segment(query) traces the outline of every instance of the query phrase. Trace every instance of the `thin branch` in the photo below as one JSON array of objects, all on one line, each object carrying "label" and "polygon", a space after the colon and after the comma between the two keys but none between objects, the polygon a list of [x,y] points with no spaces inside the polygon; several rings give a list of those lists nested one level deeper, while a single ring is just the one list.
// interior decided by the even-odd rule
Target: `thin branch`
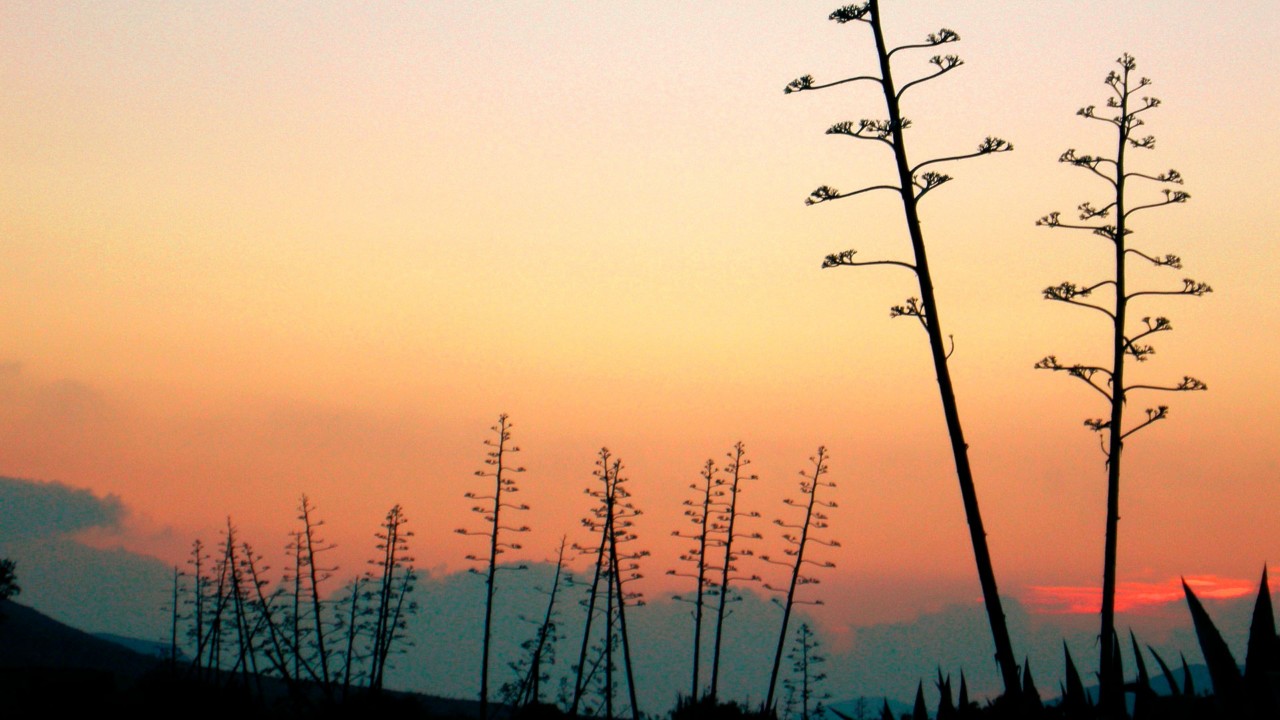
[{"label": "thin branch", "polygon": [[1080,220],[1089,220],[1095,218],[1104,218],[1108,216],[1112,210],[1117,206],[1117,202],[1112,202],[1100,208],[1095,208],[1091,203],[1086,201],[1077,206]]},{"label": "thin branch", "polygon": [[1080,379],[1110,401],[1112,396],[1104,387],[1093,380],[1093,376],[1100,373],[1108,378],[1106,383],[1110,384],[1111,373],[1108,369],[1097,366],[1088,366],[1077,364],[1068,366],[1060,364],[1055,355],[1049,355],[1034,364],[1035,369],[1045,369],[1060,372],[1065,372],[1070,376]]},{"label": "thin branch", "polygon": [[1166,418],[1168,413],[1168,406],[1160,406],[1154,409],[1150,408],[1146,409],[1147,419],[1141,423],[1120,435],[1121,440],[1122,440],[1142,429],[1158,421]]},{"label": "thin branch", "polygon": [[1182,269],[1181,257],[1171,254],[1166,254],[1161,258],[1157,258],[1132,248],[1126,248],[1125,252],[1133,254],[1146,260],[1156,266],[1170,267],[1176,269]]},{"label": "thin branch", "polygon": [[927,314],[919,299],[914,297],[909,297],[903,305],[895,305],[890,308],[890,318],[903,317],[915,317],[926,331],[928,330]]},{"label": "thin branch", "polygon": [[1115,226],[1109,225],[1098,226],[1084,225],[1079,225],[1061,222],[1060,217],[1061,213],[1056,211],[1043,216],[1036,221],[1035,225],[1053,228],[1058,228],[1078,230],[1088,230],[1098,235],[1108,238],[1114,242],[1115,238],[1116,230]]},{"label": "thin branch", "polygon": [[914,195],[917,201],[923,197],[927,192],[953,179],[951,176],[930,171],[922,174],[917,178],[912,178],[913,186],[920,190]]},{"label": "thin branch", "polygon": [[928,35],[924,43],[904,45],[896,47],[889,51],[885,56],[889,57],[901,50],[915,49],[935,47],[939,45],[959,41],[961,37],[954,31],[947,28],[942,28],[936,33],[932,33]]},{"label": "thin branch", "polygon": [[[856,130],[852,121],[844,121],[834,124],[827,130],[825,134],[837,134],[850,136],[855,138],[880,141],[892,147],[893,143],[892,138],[895,128],[894,123],[889,120],[876,120],[863,118],[858,121]],[[912,125],[909,119],[902,118],[899,122],[902,130],[908,128]]]},{"label": "thin branch", "polygon": [[1141,319],[1147,329],[1140,333],[1134,336],[1125,338],[1126,344],[1131,344],[1149,335],[1160,332],[1165,332],[1173,330],[1172,325],[1168,318],[1162,316],[1157,318],[1145,317]]},{"label": "thin branch", "polygon": [[1071,302],[1080,297],[1089,297],[1095,289],[1108,285],[1115,285],[1115,280],[1104,280],[1091,285],[1082,287],[1070,282],[1063,282],[1057,285],[1045,288],[1042,293],[1046,299],[1065,302]]},{"label": "thin branch", "polygon": [[1059,162],[1065,163],[1086,169],[1109,183],[1114,187],[1116,184],[1116,180],[1099,169],[1100,164],[1105,163],[1115,167],[1116,161],[1107,157],[1088,155],[1076,155],[1075,149],[1071,148],[1060,155]]},{"label": "thin branch", "polygon": [[1186,202],[1191,197],[1187,192],[1164,190],[1165,200],[1160,202],[1137,206],[1126,211],[1125,218],[1139,211],[1152,208],[1161,207],[1172,204],[1178,204]]},{"label": "thin branch", "polygon": [[1170,392],[1185,392],[1202,391],[1207,390],[1207,384],[1191,376],[1184,376],[1182,380],[1177,384],[1172,386],[1157,386],[1140,384],[1126,387],[1125,390],[1126,393],[1132,390],[1146,390]]},{"label": "thin branch", "polygon": [[964,64],[962,60],[956,55],[947,55],[945,56],[935,55],[928,61],[939,68],[936,72],[908,82],[901,86],[897,92],[896,96],[900,101],[906,90],[911,87],[938,77]]},{"label": "thin branch", "polygon": [[1151,175],[1139,172],[1130,172],[1125,174],[1125,178],[1140,178],[1162,183],[1183,184],[1183,179],[1179,172],[1171,168],[1168,172],[1157,175]]},{"label": "thin branch", "polygon": [[823,269],[840,266],[892,265],[906,268],[913,272],[917,270],[916,266],[906,262],[890,260],[862,261],[852,261],[853,256],[858,252],[854,248],[840,252],[827,255],[822,264]]},{"label": "thin branch", "polygon": [[854,196],[876,190],[890,190],[901,193],[900,187],[889,185],[879,185],[866,187],[847,193],[841,193],[834,187],[823,185],[811,192],[805,201],[806,206],[810,206],[825,202]]},{"label": "thin branch", "polygon": [[921,169],[932,164],[966,159],[994,153],[1013,151],[1013,144],[1000,138],[989,136],[980,144],[975,152],[964,154],[933,159],[923,162],[910,169],[912,176]]},{"label": "thin branch", "polygon": [[860,81],[871,81],[882,85],[882,79],[874,76],[858,76],[821,84],[814,84],[814,78],[810,75],[806,74],[789,82],[784,89],[784,94],[828,88],[843,84]]},{"label": "thin branch", "polygon": [[1170,295],[1174,296],[1181,295],[1200,296],[1212,292],[1212,288],[1206,283],[1195,281],[1189,278],[1184,278],[1183,283],[1183,288],[1179,290],[1163,291],[1156,290],[1148,291],[1140,291],[1132,293],[1126,296],[1126,301],[1140,296],[1153,295]]}]

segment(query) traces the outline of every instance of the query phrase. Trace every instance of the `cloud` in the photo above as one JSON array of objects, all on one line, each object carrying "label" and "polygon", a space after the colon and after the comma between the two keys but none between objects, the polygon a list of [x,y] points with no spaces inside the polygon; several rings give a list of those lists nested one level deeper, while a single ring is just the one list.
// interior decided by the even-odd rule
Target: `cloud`
[{"label": "cloud", "polygon": [[76,488],[57,482],[41,482],[0,476],[0,507],[5,507],[4,522],[0,524],[0,543],[18,542],[31,539],[63,536],[95,528],[119,529],[126,509],[120,498],[114,495],[100,497],[87,490]]},{"label": "cloud", "polygon": [[[1101,607],[1101,588],[1094,586],[1032,586],[1023,600],[1034,612],[1044,614],[1097,614]],[[1162,582],[1122,582],[1117,584],[1116,599],[1116,612],[1135,611],[1182,601],[1185,597],[1182,587],[1182,578],[1171,578]],[[1185,577],[1185,581],[1201,599],[1234,599],[1255,593],[1257,585],[1256,581],[1210,575]]]}]

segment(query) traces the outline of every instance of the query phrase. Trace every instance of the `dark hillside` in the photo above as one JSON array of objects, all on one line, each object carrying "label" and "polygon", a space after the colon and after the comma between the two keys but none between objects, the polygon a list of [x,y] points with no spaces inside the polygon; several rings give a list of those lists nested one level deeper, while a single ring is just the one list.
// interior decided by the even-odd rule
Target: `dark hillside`
[{"label": "dark hillside", "polygon": [[56,669],[104,672],[122,679],[135,679],[156,666],[157,660],[133,651],[119,644],[98,638],[52,619],[28,607],[9,601],[0,601],[0,667],[8,676],[13,669]]}]

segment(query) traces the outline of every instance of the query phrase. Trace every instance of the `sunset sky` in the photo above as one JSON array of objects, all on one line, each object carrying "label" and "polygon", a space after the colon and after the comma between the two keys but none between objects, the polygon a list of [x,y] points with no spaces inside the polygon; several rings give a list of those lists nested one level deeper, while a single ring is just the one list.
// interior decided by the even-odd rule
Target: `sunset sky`
[{"label": "sunset sky", "polygon": [[[215,539],[228,514],[257,548],[280,561],[301,492],[312,497],[348,571],[362,571],[378,521],[394,502],[407,508],[419,567],[457,571],[480,546],[452,530],[480,526],[466,499],[498,413],[510,413],[521,452],[525,559],[550,559],[562,534],[581,542],[594,458],[602,445],[622,459],[641,518],[649,593],[665,592],[683,544],[670,541],[702,463],[745,441],[759,479],[745,495],[767,539],[819,444],[831,451],[833,570],[818,588],[836,625],[895,620],[980,594],[924,333],[887,309],[917,292],[907,272],[890,268],[819,270],[824,254],[853,247],[869,257],[908,259],[901,211],[887,192],[806,208],[803,198],[822,183],[846,190],[891,179],[885,149],[822,134],[834,122],[884,116],[883,100],[862,85],[784,96],[785,83],[806,72],[825,82],[874,70],[870,31],[825,20],[836,2],[653,2],[95,3],[3,2],[0,15],[0,476],[59,482],[119,497],[130,512],[124,531],[89,538],[179,562],[193,538]],[[1139,217],[1134,242],[1151,253],[1182,255],[1185,271],[1141,272],[1141,281],[1175,288],[1186,275],[1214,286],[1206,298],[1154,298],[1135,311],[1174,320],[1138,376],[1157,383],[1196,375],[1210,391],[1150,399],[1171,405],[1170,417],[1127,443],[1120,543],[1122,611],[1177,598],[1179,575],[1199,577],[1205,592],[1249,592],[1264,562],[1280,558],[1278,223],[1270,171],[1280,166],[1280,98],[1268,79],[1278,13],[1272,1],[885,2],[890,41],[915,42],[944,26],[959,31],[964,67],[907,95],[912,159],[970,151],[987,134],[1011,140],[1016,151],[946,167],[957,180],[929,195],[922,210],[959,396],[1000,590],[1045,613],[1089,612],[1101,575],[1105,472],[1096,437],[1081,422],[1106,410],[1084,385],[1031,367],[1044,355],[1101,362],[1108,355],[1109,327],[1087,312],[1040,299],[1044,286],[1106,277],[1106,241],[1034,227],[1036,217],[1104,198],[1102,185],[1055,161],[1065,148],[1111,153],[1115,138],[1074,112],[1107,98],[1102,80],[1123,51],[1133,54],[1164,105],[1146,116],[1157,150],[1133,157],[1152,173],[1178,168],[1192,201]],[[927,73],[929,51],[896,56],[899,79]]]}]

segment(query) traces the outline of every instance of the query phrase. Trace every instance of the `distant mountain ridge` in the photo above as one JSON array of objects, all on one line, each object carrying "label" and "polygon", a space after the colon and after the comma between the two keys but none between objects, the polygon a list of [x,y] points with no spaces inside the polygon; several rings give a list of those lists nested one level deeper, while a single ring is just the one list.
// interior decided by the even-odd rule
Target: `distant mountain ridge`
[{"label": "distant mountain ridge", "polygon": [[5,616],[0,622],[0,668],[9,669],[69,669],[105,672],[121,678],[135,679],[155,667],[158,659],[134,651],[116,642],[100,638],[57,621],[33,609],[11,601],[0,601],[0,615]]}]

